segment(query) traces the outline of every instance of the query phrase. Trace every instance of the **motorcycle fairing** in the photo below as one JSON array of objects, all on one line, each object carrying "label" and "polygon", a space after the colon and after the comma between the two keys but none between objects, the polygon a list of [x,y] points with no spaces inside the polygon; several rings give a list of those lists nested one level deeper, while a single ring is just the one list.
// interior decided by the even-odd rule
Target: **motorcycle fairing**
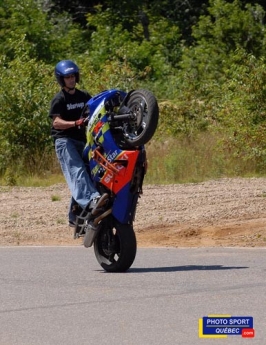
[{"label": "motorcycle fairing", "polygon": [[91,176],[93,181],[103,184],[107,188],[116,194],[130,181],[131,181],[137,159],[139,154],[139,150],[123,150],[118,147],[113,140],[108,123],[106,123],[101,128],[97,134],[97,140],[92,143],[88,143],[84,151],[84,160],[88,162]]},{"label": "motorcycle fairing", "polygon": [[116,196],[116,197],[113,204],[112,211],[113,216],[119,221],[124,224],[131,223],[133,222],[133,219],[135,215],[136,206],[139,194],[130,192],[131,184],[129,181],[119,192]]},{"label": "motorcycle fairing", "polygon": [[90,109],[91,116],[89,119],[87,133],[87,144],[83,154],[84,160],[88,167],[92,179],[96,185],[101,184],[107,189],[111,191],[114,196],[114,200],[112,208],[112,215],[122,223],[126,223],[131,222],[135,212],[135,207],[138,194],[130,191],[131,186],[131,182],[136,164],[140,153],[139,149],[131,150],[122,150],[115,142],[111,133],[105,106],[107,96],[110,97],[117,94],[117,90],[103,92],[87,103]]},{"label": "motorcycle fairing", "polygon": [[105,110],[105,104],[112,99],[117,98],[119,98],[121,103],[124,100],[127,95],[127,93],[123,91],[115,89],[110,89],[112,90],[107,90],[103,91],[90,99],[87,103],[87,105],[89,109],[90,114],[98,114],[103,107],[104,107]]}]

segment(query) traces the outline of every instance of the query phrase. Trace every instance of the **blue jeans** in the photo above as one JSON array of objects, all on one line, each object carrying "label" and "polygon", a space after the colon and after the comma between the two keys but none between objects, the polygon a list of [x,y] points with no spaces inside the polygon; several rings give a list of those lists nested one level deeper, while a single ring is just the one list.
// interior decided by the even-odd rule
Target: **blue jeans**
[{"label": "blue jeans", "polygon": [[85,144],[82,142],[73,139],[67,138],[58,138],[55,142],[55,151],[63,173],[69,188],[72,196],[70,201],[69,212],[69,220],[74,222],[77,216],[73,214],[72,209],[73,205],[77,203],[80,207],[84,209],[94,197],[98,196],[99,194],[92,182],[92,181],[87,171],[84,163],[82,158],[82,154]]}]

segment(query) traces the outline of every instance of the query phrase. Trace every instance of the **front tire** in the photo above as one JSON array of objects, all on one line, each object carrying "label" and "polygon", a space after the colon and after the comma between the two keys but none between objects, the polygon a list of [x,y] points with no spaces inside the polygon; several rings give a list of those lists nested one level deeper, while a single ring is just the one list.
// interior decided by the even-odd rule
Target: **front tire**
[{"label": "front tire", "polygon": [[133,263],[136,255],[137,247],[136,238],[134,230],[132,225],[128,224],[122,224],[116,220],[112,217],[108,217],[102,221],[100,230],[94,242],[94,249],[95,255],[97,260],[104,270],[108,272],[124,272],[128,270]]},{"label": "front tire", "polygon": [[143,89],[139,89],[132,92],[129,96],[126,102],[126,106],[136,115],[136,119],[128,123],[124,129],[124,133],[123,133],[125,144],[131,147],[134,146],[140,146],[144,145],[151,139],[155,132],[158,124],[159,114],[159,109],[157,101],[153,93],[147,90]]}]

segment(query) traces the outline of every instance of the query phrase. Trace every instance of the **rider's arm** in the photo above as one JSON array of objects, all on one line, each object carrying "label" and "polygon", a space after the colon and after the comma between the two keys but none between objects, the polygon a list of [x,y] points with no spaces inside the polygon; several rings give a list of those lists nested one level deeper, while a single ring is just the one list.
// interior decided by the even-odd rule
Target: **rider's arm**
[{"label": "rider's arm", "polygon": [[53,127],[56,129],[60,129],[62,130],[77,126],[76,125],[75,122],[76,121],[67,121],[61,118],[59,114],[57,116],[57,114],[53,116]]}]

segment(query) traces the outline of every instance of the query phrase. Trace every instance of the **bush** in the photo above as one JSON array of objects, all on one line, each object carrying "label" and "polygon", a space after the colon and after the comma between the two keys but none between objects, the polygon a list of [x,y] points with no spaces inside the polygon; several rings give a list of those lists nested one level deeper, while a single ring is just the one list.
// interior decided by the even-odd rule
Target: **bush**
[{"label": "bush", "polygon": [[[49,103],[56,89],[52,77],[53,73],[51,67],[41,62],[29,58],[26,52],[20,52],[14,60],[7,64],[6,68],[2,69],[0,77],[0,101],[2,106],[0,112],[0,119],[1,123],[0,132],[0,151],[1,161],[0,169],[3,173],[7,167],[15,167],[18,169],[26,168],[26,170],[37,170],[43,167],[43,157],[51,150],[52,144],[50,136],[50,121],[48,117]],[[22,47],[24,42],[18,42],[18,47]],[[4,64],[3,57],[1,63]]]}]

